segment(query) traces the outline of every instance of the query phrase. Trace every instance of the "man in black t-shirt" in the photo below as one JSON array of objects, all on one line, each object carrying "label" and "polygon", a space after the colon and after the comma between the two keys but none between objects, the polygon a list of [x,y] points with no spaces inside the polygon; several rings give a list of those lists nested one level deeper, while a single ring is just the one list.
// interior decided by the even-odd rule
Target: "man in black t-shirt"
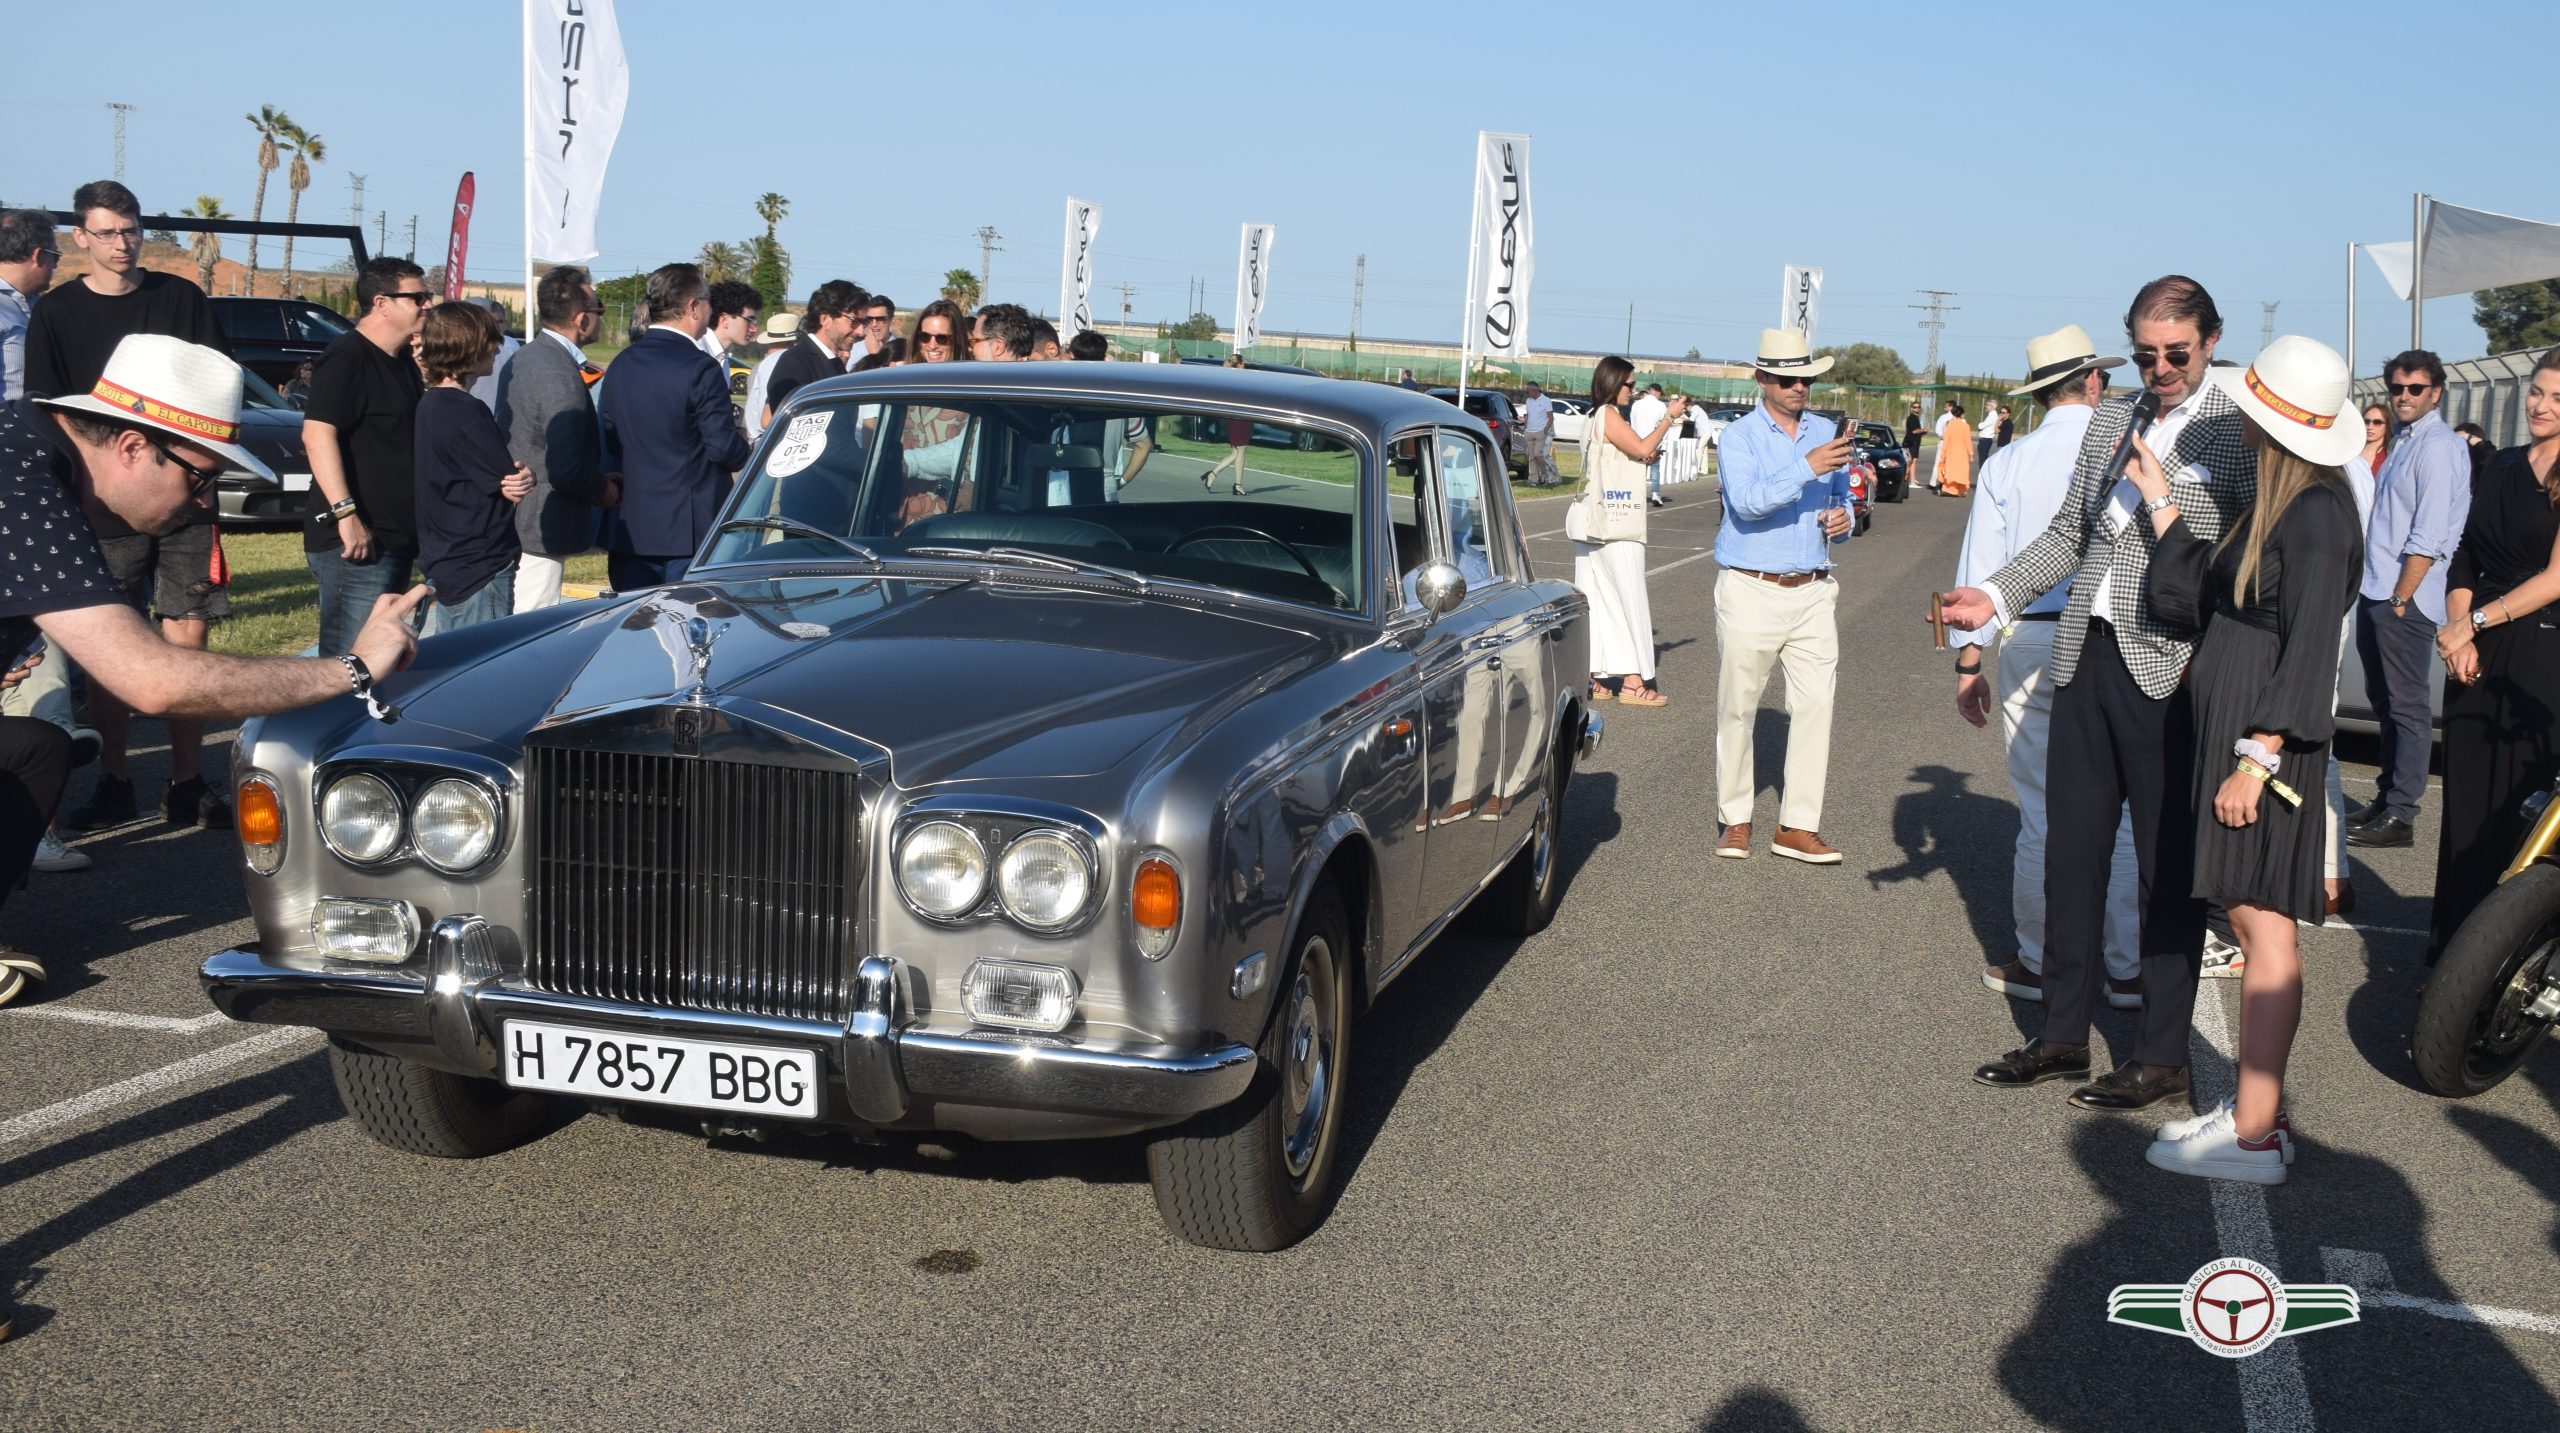
[{"label": "man in black t-shirt", "polygon": [[[94,268],[79,281],[58,286],[36,307],[28,329],[26,392],[29,397],[79,397],[90,393],[120,342],[132,334],[157,334],[228,352],[207,300],[198,286],[183,277],[141,269],[140,204],[130,190],[114,180],[99,180],[79,188],[71,206],[79,217],[72,241],[90,257]],[[158,617],[169,641],[201,650],[208,645],[211,624],[228,616],[227,573],[219,554],[219,537],[208,512],[167,535],[138,532],[106,513],[96,521],[96,533],[109,569],[135,609]],[[138,811],[127,765],[130,713],[120,701],[92,693],[90,711],[101,740],[98,777],[90,799],[64,822],[72,831],[95,831],[131,823]],[[172,824],[229,829],[230,807],[201,775],[202,724],[188,719],[169,723],[173,777],[160,809]]]},{"label": "man in black t-shirt", "polygon": [[367,263],[355,284],[360,314],[356,329],[333,342],[316,365],[304,409],[303,440],[312,468],[312,495],[303,526],[305,557],[319,587],[319,650],[324,656],[346,652],[379,596],[403,585],[418,552],[414,515],[414,415],[424,386],[412,351],[428,307],[437,301],[415,263],[385,256]]}]

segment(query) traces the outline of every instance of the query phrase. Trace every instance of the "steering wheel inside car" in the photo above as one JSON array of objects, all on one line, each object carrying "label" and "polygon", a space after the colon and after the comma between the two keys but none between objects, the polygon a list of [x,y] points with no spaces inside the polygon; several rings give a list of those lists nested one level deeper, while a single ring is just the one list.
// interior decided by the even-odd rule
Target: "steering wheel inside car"
[{"label": "steering wheel inside car", "polygon": [[1239,524],[1213,524],[1191,530],[1174,540],[1165,551],[1170,555],[1179,552],[1188,544],[1214,536],[1243,536],[1261,540],[1280,548],[1312,579],[1329,590],[1335,590],[1298,547],[1262,529]]}]

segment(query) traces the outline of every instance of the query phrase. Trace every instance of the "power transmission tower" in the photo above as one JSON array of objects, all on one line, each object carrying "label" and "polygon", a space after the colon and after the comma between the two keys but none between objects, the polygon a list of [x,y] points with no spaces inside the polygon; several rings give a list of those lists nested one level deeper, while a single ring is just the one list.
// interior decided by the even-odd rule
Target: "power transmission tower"
[{"label": "power transmission tower", "polygon": [[1928,316],[1918,322],[1917,326],[1929,332],[1927,355],[1923,370],[1924,374],[1935,375],[1939,367],[1939,348],[1940,336],[1945,327],[1944,314],[1960,311],[1958,307],[1946,304],[1945,300],[1955,296],[1955,291],[1919,290],[1918,292],[1929,297],[1930,301],[1927,305],[1914,304],[1906,306],[1915,310],[1925,310]]},{"label": "power transmission tower", "polygon": [[418,218],[414,213],[408,220],[407,229],[407,248],[406,257],[414,263]]},{"label": "power transmission tower", "polygon": [[113,177],[121,183],[125,173],[126,125],[127,115],[138,108],[133,104],[121,102],[107,102],[105,106],[114,112],[114,132]]},{"label": "power transmission tower", "polygon": [[980,297],[983,303],[989,295],[991,280],[991,254],[1003,251],[997,242],[1002,236],[991,226],[981,226],[974,232],[981,245]]},{"label": "power transmission tower", "polygon": [[1136,286],[1125,282],[1104,286],[1118,292],[1120,296],[1120,321],[1125,326],[1129,322],[1132,309],[1132,301]]},{"label": "power transmission tower", "polygon": [[360,229],[363,219],[365,175],[351,172],[349,176],[351,185],[351,224]]},{"label": "power transmission tower", "polygon": [[1362,322],[1365,290],[1365,253],[1355,259],[1355,276],[1349,334],[1350,346],[1355,352]]},{"label": "power transmission tower", "polygon": [[2264,301],[2262,305],[2263,316],[2261,349],[2272,343],[2275,332],[2275,317],[2281,301]]},{"label": "power transmission tower", "polygon": [[387,249],[387,211],[377,211],[377,242],[375,248],[377,255]]}]

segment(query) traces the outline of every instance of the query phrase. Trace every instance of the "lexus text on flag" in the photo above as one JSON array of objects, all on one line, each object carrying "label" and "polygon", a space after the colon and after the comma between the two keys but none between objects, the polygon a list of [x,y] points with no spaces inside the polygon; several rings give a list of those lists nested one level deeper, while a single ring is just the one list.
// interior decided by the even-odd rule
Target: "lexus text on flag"
[{"label": "lexus text on flag", "polygon": [[1093,246],[1099,227],[1100,206],[1071,196],[1066,200],[1060,315],[1059,328],[1067,339],[1092,326],[1090,308]]},{"label": "lexus text on flag", "polygon": [[525,106],[529,258],[556,263],[583,263],[597,256],[596,219],[602,183],[625,111],[630,77],[612,0],[525,0]]},{"label": "lexus text on flag", "polygon": [[466,171],[459,183],[454,201],[445,266],[444,296],[448,301],[463,298],[470,220],[475,198],[475,181],[473,172]]},{"label": "lexus text on flag", "polygon": [[1274,224],[1246,222],[1242,227],[1240,246],[1233,347],[1239,353],[1260,342],[1260,321],[1267,293],[1270,260],[1276,229]]},{"label": "lexus text on flag", "polygon": [[1779,328],[1798,328],[1804,332],[1809,350],[1814,341],[1824,271],[1818,267],[1786,265],[1782,275],[1782,298]]},{"label": "lexus text on flag", "polygon": [[1476,168],[1471,262],[1475,300],[1469,348],[1478,354],[1519,358],[1528,355],[1527,304],[1533,267],[1528,135],[1480,131]]}]

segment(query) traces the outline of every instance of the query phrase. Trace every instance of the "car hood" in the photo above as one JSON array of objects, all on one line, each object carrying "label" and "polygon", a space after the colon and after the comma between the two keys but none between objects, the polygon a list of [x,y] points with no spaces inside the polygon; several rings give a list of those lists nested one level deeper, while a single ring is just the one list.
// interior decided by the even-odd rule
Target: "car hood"
[{"label": "car hood", "polygon": [[847,577],[687,583],[585,607],[569,620],[547,613],[482,626],[422,646],[421,665],[384,686],[412,719],[513,746],[539,729],[674,700],[703,700],[752,721],[760,709],[787,714],[886,748],[898,783],[1084,776],[1116,766],[1149,740],[1285,680],[1330,655],[1338,640],[1243,609],[1006,581]]}]

